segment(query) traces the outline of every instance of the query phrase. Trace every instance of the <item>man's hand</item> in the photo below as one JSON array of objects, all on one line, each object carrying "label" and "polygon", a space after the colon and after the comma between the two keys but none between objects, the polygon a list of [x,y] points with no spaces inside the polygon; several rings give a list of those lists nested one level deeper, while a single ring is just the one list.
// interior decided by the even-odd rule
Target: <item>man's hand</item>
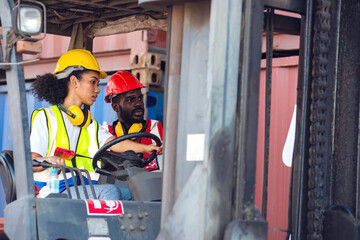
[{"label": "man's hand", "polygon": [[159,152],[158,150],[157,155],[162,155],[163,153],[163,143],[160,147]]},{"label": "man's hand", "polygon": [[158,147],[155,145],[145,145],[144,148],[146,149],[146,153],[152,153],[154,151],[159,151],[160,149],[160,147]]},{"label": "man's hand", "polygon": [[154,144],[155,145],[146,145],[147,151],[147,153],[152,153],[153,151],[157,151],[157,154],[160,155],[161,155],[163,150],[162,146],[159,147]]}]

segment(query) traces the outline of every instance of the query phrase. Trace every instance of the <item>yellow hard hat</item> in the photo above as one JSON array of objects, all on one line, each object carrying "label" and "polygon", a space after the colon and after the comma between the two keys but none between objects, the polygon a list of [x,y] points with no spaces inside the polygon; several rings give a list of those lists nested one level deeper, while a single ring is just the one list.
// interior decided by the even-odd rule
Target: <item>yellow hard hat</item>
[{"label": "yellow hard hat", "polygon": [[[64,78],[68,76],[73,70],[78,70],[83,68],[99,72],[100,79],[106,78],[107,74],[103,71],[100,70],[98,63],[94,56],[89,51],[82,49],[72,49],[74,50],[70,50],[62,55],[59,59],[57,63],[55,71],[54,70],[53,75],[60,75],[62,76],[58,78]],[[65,71],[63,75],[61,75],[61,71],[62,72],[69,67],[74,67],[74,69],[70,71]]]}]

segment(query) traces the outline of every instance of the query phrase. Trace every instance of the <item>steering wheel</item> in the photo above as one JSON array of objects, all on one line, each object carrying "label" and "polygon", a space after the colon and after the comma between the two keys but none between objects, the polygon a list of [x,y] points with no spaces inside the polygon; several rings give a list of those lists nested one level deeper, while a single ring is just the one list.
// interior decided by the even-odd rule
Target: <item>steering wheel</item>
[{"label": "steering wheel", "polygon": [[[92,161],[93,169],[98,173],[107,175],[111,175],[111,172],[107,170],[98,168],[97,163],[100,159],[103,161],[108,163],[115,167],[116,163],[115,163],[109,159],[105,158],[102,159],[102,156],[106,154],[111,155],[114,157],[118,157],[121,161],[127,160],[122,157],[120,153],[112,152],[107,151],[110,147],[122,141],[134,138],[144,137],[145,138],[149,138],[155,141],[156,145],[157,146],[161,146],[161,140],[155,135],[151,133],[139,132],[137,133],[133,133],[118,137],[112,140],[105,144],[98,150],[94,156]],[[156,151],[153,151],[149,158],[145,159],[142,159],[142,161],[140,164],[142,167],[145,166],[154,160],[156,156]]]}]

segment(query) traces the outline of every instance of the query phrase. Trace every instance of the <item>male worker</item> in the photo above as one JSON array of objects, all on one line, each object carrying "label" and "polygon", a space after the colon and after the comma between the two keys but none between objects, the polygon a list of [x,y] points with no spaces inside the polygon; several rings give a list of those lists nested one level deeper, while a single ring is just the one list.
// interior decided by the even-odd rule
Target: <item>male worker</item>
[{"label": "male worker", "polygon": [[[145,132],[154,134],[159,137],[162,142],[163,138],[163,127],[161,122],[150,119],[144,120],[144,107],[143,94],[141,90],[144,86],[134,75],[126,71],[121,70],[112,75],[108,81],[106,88],[106,94],[105,101],[111,104],[112,107],[117,114],[118,120],[114,121],[113,124],[108,126],[109,132],[117,137],[131,133],[138,132]],[[159,156],[146,166],[144,168],[149,171],[161,169],[161,156]],[[142,138],[134,140],[143,144],[152,144],[152,140],[148,138]],[[144,154],[144,158],[148,158],[151,154]]]}]

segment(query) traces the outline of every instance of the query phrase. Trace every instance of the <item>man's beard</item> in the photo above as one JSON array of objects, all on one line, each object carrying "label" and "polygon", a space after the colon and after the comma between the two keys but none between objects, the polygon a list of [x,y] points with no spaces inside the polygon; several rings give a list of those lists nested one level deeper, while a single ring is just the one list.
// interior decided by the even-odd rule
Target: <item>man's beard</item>
[{"label": "man's beard", "polygon": [[[119,107],[120,111],[120,115],[123,121],[130,124],[137,123],[141,123],[143,121],[144,115],[144,108],[140,107],[133,109],[130,114],[122,109],[120,105]],[[137,110],[142,110],[143,112],[142,117],[137,119],[135,119],[132,117],[133,115]]]}]

